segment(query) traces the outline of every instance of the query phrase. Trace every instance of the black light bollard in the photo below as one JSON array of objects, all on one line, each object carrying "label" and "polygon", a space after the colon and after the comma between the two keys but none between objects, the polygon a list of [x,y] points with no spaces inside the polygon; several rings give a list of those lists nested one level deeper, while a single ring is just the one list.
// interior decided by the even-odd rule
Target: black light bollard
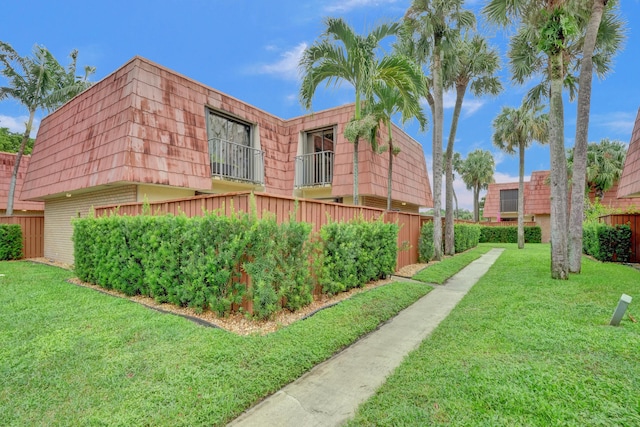
[{"label": "black light bollard", "polygon": [[620,323],[628,306],[632,302],[632,297],[623,293],[622,295],[612,317],[611,322],[610,320],[610,325],[614,326],[618,326]]}]

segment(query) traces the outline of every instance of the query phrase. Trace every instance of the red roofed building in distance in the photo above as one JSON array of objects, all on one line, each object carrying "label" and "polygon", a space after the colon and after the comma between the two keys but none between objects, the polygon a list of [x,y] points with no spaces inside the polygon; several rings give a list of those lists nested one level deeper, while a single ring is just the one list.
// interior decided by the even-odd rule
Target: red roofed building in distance
[{"label": "red roofed building in distance", "polygon": [[[22,193],[22,188],[28,165],[30,161],[30,156],[24,155],[21,159],[20,166],[18,172],[15,190],[14,201],[14,215],[39,216],[43,216],[44,202],[38,202],[23,200]],[[6,214],[10,183],[15,165],[16,153],[10,153],[0,152],[0,217]]]}]

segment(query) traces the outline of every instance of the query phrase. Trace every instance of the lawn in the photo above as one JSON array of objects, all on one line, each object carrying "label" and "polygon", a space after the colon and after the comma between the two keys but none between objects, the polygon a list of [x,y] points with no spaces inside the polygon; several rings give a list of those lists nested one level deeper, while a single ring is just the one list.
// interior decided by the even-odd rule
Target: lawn
[{"label": "lawn", "polygon": [[635,318],[640,319],[640,272],[623,265],[605,264],[584,258],[582,275],[572,275],[569,281],[550,280],[548,245],[528,244],[523,251],[510,244],[491,269],[422,345],[410,355],[373,397],[360,407],[356,417],[348,426],[454,425],[459,426],[541,426],[557,425],[580,426],[640,426],[640,323],[634,323],[626,316],[619,327],[607,326],[622,292],[635,298],[628,310]]},{"label": "lawn", "polygon": [[482,243],[475,247],[452,257],[444,257],[442,262],[434,263],[413,276],[412,279],[422,281],[427,283],[442,284],[449,278],[454,275],[475,260],[479,258],[494,247],[504,247],[504,245]]},{"label": "lawn", "polygon": [[365,292],[272,334],[264,336],[239,336],[217,329],[201,326],[177,316],[156,312],[132,302],[66,283],[73,273],[58,268],[24,262],[0,262],[0,323],[0,426],[49,425],[67,426],[74,425],[223,425],[267,395],[271,394],[390,318],[428,292],[432,288],[420,283],[394,283]]}]

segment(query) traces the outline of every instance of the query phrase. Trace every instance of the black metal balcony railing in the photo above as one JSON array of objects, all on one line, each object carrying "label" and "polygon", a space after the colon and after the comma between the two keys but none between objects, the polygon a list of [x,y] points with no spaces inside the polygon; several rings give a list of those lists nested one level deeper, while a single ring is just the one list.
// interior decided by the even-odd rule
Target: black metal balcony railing
[{"label": "black metal balcony railing", "polygon": [[518,200],[516,199],[501,199],[500,202],[500,211],[503,212],[517,212],[518,208]]},{"label": "black metal balcony railing", "polygon": [[332,183],[333,176],[334,154],[332,151],[324,151],[297,156],[295,159],[295,187],[301,187],[325,185]]},{"label": "black metal balcony railing", "polygon": [[264,184],[264,152],[258,149],[217,138],[209,139],[211,170],[212,176],[217,176],[226,179],[238,180],[243,181],[260,184]]}]

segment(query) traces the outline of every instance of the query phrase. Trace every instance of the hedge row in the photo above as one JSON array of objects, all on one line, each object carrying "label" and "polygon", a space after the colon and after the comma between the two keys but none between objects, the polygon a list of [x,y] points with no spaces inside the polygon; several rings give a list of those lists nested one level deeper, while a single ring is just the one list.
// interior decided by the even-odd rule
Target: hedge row
[{"label": "hedge row", "polygon": [[[475,224],[454,224],[454,247],[455,253],[463,252],[478,245],[480,237],[480,227]],[[418,245],[418,260],[423,263],[428,262],[432,259],[434,254],[433,234],[434,226],[432,221],[423,224],[420,233]]]},{"label": "hedge row", "polygon": [[631,254],[631,237],[632,233],[629,225],[622,225],[612,226],[600,223],[594,223],[588,222],[583,225],[583,252],[601,261],[612,262],[610,261],[624,262],[628,262]]},{"label": "hedge row", "polygon": [[22,240],[22,232],[20,224],[0,224],[0,260],[12,260],[21,259],[23,255]]},{"label": "hedge row", "polygon": [[[325,292],[334,293],[360,285],[394,271],[396,259],[397,224],[356,222],[330,224],[321,229],[322,243],[312,241],[310,224],[291,221],[279,225],[271,215],[258,220],[254,215],[240,213],[232,216],[206,215],[202,217],[168,216],[117,216],[74,220],[74,247],[76,272],[81,280],[121,291],[128,295],[140,294],[152,297],[160,302],[167,302],[200,310],[209,309],[221,315],[227,314],[245,299],[252,301],[254,317],[265,318],[284,307],[294,311],[311,302],[316,280],[322,285]],[[250,291],[240,280],[244,271],[252,281]]]},{"label": "hedge row", "polygon": [[[517,226],[498,226],[494,227],[490,226],[481,226],[480,243],[517,243]],[[524,231],[525,243],[541,243],[542,234],[540,226],[525,226]]]},{"label": "hedge row", "polygon": [[481,233],[480,226],[473,224],[454,224],[454,245],[455,253],[460,253],[477,246],[479,242]]},{"label": "hedge row", "polygon": [[385,223],[381,221],[368,222],[360,220],[348,223],[331,223],[321,227],[320,234],[323,245],[322,271],[319,280],[324,293],[333,294],[345,291],[355,287],[359,287],[370,281],[378,279],[394,272],[397,259],[397,247],[398,225],[394,223]]}]

